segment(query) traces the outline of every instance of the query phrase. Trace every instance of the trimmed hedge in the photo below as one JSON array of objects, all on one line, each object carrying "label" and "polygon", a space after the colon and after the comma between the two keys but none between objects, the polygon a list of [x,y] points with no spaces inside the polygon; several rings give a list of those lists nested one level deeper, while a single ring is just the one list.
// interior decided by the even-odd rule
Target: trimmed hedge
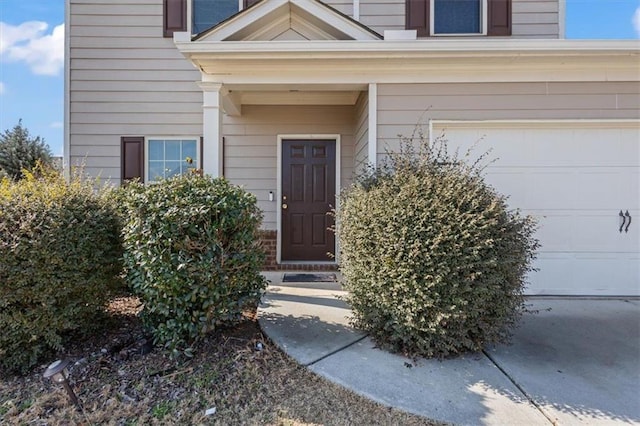
[{"label": "trimmed hedge", "polygon": [[523,290],[538,244],[533,236],[536,226],[534,220],[508,209],[506,199],[484,181],[482,176],[484,155],[475,164],[468,164],[456,154],[448,154],[446,141],[440,140],[430,146],[423,140],[415,146],[412,140],[405,140],[399,153],[389,153],[387,162],[378,169],[362,173],[351,188],[341,194],[341,209],[337,214],[343,279],[354,314],[353,324],[369,332],[379,345],[413,356],[444,357],[467,351],[478,351],[490,343],[506,341],[524,309]]},{"label": "trimmed hedge", "polygon": [[38,175],[24,171],[25,179],[13,183],[6,177],[0,184],[0,331],[0,365],[10,371],[26,371],[45,356],[62,350],[71,332],[87,331],[93,328],[94,319],[113,292],[124,287],[119,275],[122,271],[122,250],[119,235],[120,225],[117,213],[105,198],[95,191],[91,182],[83,182],[79,176],[67,184],[58,172],[37,170]]},{"label": "trimmed hedge", "polygon": [[126,274],[133,291],[140,297],[144,305],[141,315],[144,323],[153,335],[155,342],[177,353],[183,349],[188,356],[190,344],[222,324],[239,319],[245,307],[257,302],[267,282],[259,273],[265,256],[259,244],[259,227],[262,217],[255,196],[221,179],[190,174],[171,178],[148,186],[138,183],[130,183],[120,195],[127,221],[123,232]]}]

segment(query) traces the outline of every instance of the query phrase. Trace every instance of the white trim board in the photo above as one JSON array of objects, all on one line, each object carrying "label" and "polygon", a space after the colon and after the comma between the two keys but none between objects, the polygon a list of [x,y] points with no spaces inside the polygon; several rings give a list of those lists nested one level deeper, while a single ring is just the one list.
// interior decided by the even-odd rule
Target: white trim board
[{"label": "white trim board", "polygon": [[[341,188],[341,168],[342,164],[341,157],[341,134],[277,134],[277,178],[276,203],[276,229],[277,233],[276,260],[278,264],[282,263],[281,253],[282,247],[281,243],[282,235],[282,176],[282,142],[285,140],[299,139],[300,140],[315,140],[320,139],[335,140],[336,146],[336,166],[335,175],[336,183],[335,194],[336,196],[335,209],[339,210],[339,196]],[[335,263],[339,263],[339,247],[337,237],[335,243]]]}]

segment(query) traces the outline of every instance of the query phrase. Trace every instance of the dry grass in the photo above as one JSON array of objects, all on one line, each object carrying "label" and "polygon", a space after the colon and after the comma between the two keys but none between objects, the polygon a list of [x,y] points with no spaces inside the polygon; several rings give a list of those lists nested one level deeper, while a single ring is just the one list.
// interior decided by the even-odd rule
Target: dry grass
[{"label": "dry grass", "polygon": [[[329,382],[300,366],[282,352],[262,334],[254,317],[249,315],[237,326],[220,331],[198,344],[194,358],[172,360],[159,349],[142,356],[140,348],[142,329],[135,315],[138,304],[134,298],[122,298],[112,304],[111,320],[104,334],[69,350],[66,355],[73,361],[70,371],[70,379],[83,407],[81,411],[70,405],[63,390],[41,377],[46,365],[42,365],[24,377],[0,377],[0,424],[68,425],[73,424],[143,425],[150,424],[202,424],[359,425],[387,424],[410,425],[433,425],[437,423],[377,404]],[[207,417],[204,411],[214,407],[216,413]]]}]

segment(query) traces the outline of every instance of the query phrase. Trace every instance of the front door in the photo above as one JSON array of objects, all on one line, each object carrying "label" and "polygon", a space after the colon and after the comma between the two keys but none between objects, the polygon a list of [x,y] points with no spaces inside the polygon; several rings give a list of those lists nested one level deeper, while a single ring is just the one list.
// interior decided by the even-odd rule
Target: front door
[{"label": "front door", "polygon": [[335,222],[329,213],[335,205],[336,167],[336,140],[283,140],[282,145],[282,197],[281,204],[282,224],[281,257],[283,261],[331,261],[335,250],[335,237],[330,228]]}]

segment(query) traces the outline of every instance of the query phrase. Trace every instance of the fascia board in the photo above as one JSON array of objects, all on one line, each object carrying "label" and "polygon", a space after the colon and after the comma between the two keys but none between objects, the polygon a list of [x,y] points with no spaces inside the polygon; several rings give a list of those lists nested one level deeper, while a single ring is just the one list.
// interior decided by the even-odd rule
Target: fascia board
[{"label": "fascia board", "polygon": [[176,41],[176,46],[185,56],[204,55],[248,54],[257,57],[262,55],[301,56],[332,54],[338,57],[342,54],[358,57],[365,57],[409,55],[426,57],[435,56],[498,56],[521,55],[544,56],[587,55],[617,55],[621,54],[636,55],[640,54],[640,42],[633,40],[600,40],[596,41],[578,40],[441,40],[434,41],[380,40],[365,41],[325,40],[319,41],[204,41],[192,42]]}]

